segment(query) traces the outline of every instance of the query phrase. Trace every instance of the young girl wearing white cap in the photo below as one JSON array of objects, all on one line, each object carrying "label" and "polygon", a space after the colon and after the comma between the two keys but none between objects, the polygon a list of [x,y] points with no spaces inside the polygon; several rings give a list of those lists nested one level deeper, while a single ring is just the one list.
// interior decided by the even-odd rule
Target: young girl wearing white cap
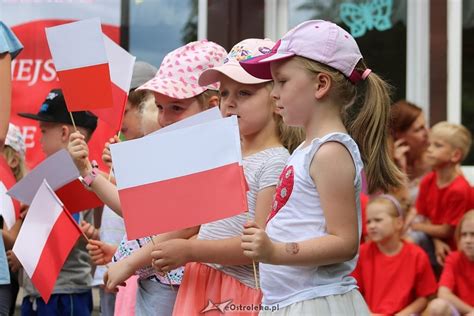
[{"label": "young girl wearing white cap", "polygon": [[274,78],[272,94],[285,123],[291,126],[302,126],[306,133],[306,139],[293,153],[282,173],[283,181],[277,189],[276,201],[278,206],[273,209],[265,230],[256,222],[247,223],[242,240],[242,248],[246,256],[260,262],[260,273],[264,308],[279,307],[278,315],[307,315],[317,313],[323,315],[359,315],[368,314],[367,306],[357,289],[357,283],[350,274],[356,266],[361,227],[360,194],[362,181],[361,172],[365,164],[369,193],[379,190],[386,191],[401,184],[402,175],[390,159],[387,144],[390,99],[387,84],[369,69],[365,65],[357,44],[350,34],[335,24],[320,20],[303,22],[287,33],[274,47],[270,53],[240,63],[251,74],[260,78]]}]

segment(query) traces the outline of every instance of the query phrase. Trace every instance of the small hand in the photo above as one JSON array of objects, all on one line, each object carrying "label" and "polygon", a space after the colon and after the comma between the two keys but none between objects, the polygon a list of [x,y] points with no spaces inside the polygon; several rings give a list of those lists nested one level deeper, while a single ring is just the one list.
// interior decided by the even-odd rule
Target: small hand
[{"label": "small hand", "polygon": [[12,272],[18,272],[19,270],[22,266],[20,262],[14,253],[10,250],[6,251],[8,263]]},{"label": "small hand", "polygon": [[403,172],[406,172],[407,162],[407,154],[410,149],[409,144],[408,146],[405,140],[406,139],[400,138],[394,142],[394,158],[396,163],[400,168]]},{"label": "small hand", "polygon": [[169,271],[185,265],[187,263],[191,261],[191,244],[189,240],[185,239],[173,239],[167,241],[156,244],[152,253],[151,252],[152,262],[152,266],[159,272],[169,272]]},{"label": "small hand", "polygon": [[80,227],[82,231],[89,239],[96,240],[100,239],[99,236],[99,230],[96,228],[91,224],[85,221],[82,221],[80,225]]},{"label": "small hand", "polygon": [[433,238],[433,243],[434,243],[436,259],[438,263],[442,266],[444,266],[444,263],[447,256],[450,252],[451,251],[450,246],[441,240],[437,238]]},{"label": "small hand", "polygon": [[261,262],[270,262],[274,252],[274,245],[266,233],[265,230],[260,228],[257,223],[253,222],[247,222],[244,226],[243,234],[241,240],[241,246],[243,250],[244,255],[256,261]]},{"label": "small hand", "polygon": [[135,273],[129,264],[128,266],[126,257],[125,259],[111,265],[104,275],[104,281],[105,289],[110,292],[118,292],[118,286],[124,286],[126,285],[125,281]]},{"label": "small hand", "polygon": [[111,262],[117,248],[116,246],[103,242],[99,240],[94,240],[90,239],[86,247],[93,263],[96,265],[105,265]]},{"label": "small hand", "polygon": [[69,143],[67,149],[79,171],[82,176],[86,176],[92,169],[91,164],[88,159],[89,151],[88,145],[85,141],[85,137],[78,131],[70,134]]},{"label": "small hand", "polygon": [[112,159],[110,149],[110,145],[121,141],[117,135],[116,135],[112,138],[110,138],[108,142],[106,142],[103,150],[102,157],[103,162],[110,168],[112,167]]}]

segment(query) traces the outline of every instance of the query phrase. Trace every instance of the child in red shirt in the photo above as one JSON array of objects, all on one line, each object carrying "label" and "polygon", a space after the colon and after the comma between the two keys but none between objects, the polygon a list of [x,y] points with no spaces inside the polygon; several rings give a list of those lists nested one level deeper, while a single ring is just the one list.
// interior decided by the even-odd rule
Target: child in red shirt
[{"label": "child in red shirt", "polygon": [[455,234],[458,241],[458,251],[451,252],[446,259],[442,275],[439,283],[438,298],[431,302],[428,309],[430,315],[474,315],[474,292],[473,288],[474,284],[474,210],[470,210],[463,217],[458,226]]},{"label": "child in red shirt", "polygon": [[367,232],[371,241],[365,243],[361,246],[358,264],[352,275],[357,279],[361,293],[364,297],[372,313],[376,313],[392,315],[396,313],[407,314],[419,313],[424,310],[428,302],[427,297],[435,293],[437,288],[436,281],[427,256],[419,246],[403,241],[401,237],[403,226],[403,210],[398,200],[391,195],[380,195],[371,200],[367,206]]},{"label": "child in red shirt", "polygon": [[433,239],[438,239],[435,243],[435,252],[439,258],[439,252],[445,252],[450,248],[455,250],[456,246],[453,237],[455,228],[463,215],[471,207],[471,187],[460,171],[460,164],[469,152],[472,140],[470,132],[463,125],[441,122],[433,126],[431,132],[431,141],[426,157],[433,166],[433,171],[424,177],[420,185],[420,190],[416,204],[417,213],[426,217],[425,221],[410,224],[412,229],[423,233]]}]

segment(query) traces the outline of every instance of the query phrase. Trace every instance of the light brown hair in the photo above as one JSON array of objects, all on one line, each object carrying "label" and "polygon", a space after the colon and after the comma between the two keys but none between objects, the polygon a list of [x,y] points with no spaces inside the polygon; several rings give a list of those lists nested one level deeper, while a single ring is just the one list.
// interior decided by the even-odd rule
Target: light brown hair
[{"label": "light brown hair", "polygon": [[[329,75],[332,79],[335,96],[342,105],[342,117],[345,126],[351,136],[359,146],[366,173],[369,194],[379,190],[386,192],[401,185],[404,176],[392,160],[389,153],[388,130],[390,115],[390,96],[391,88],[383,79],[373,72],[364,80],[358,83],[354,84],[340,72],[331,67],[296,55],[295,60],[299,62],[312,74],[323,72]],[[367,68],[363,60],[356,65],[356,70],[363,73]]]},{"label": "light brown hair", "polygon": [[16,181],[20,181],[26,174],[27,173],[27,169],[24,157],[23,157],[17,152],[12,148],[10,146],[6,145],[3,152],[5,158],[8,164],[14,159],[18,159],[18,163],[16,167],[12,168],[11,169],[15,177]]},{"label": "light brown hair", "polygon": [[436,137],[441,139],[452,146],[452,147],[461,151],[462,155],[461,161],[465,159],[469,152],[472,144],[472,136],[469,130],[465,127],[463,125],[451,123],[444,121],[436,124],[432,127],[431,132],[431,137]]},{"label": "light brown hair", "polygon": [[474,222],[474,209],[470,209],[472,210],[467,211],[463,216],[456,227],[454,235],[456,243],[457,244],[459,245],[461,235],[461,231],[463,223],[469,220],[473,220]]}]

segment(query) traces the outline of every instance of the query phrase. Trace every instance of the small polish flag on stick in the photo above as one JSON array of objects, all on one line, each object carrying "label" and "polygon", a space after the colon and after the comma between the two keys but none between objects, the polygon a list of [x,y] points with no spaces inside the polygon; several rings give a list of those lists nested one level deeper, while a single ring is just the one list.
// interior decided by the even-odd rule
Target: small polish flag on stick
[{"label": "small polish flag on stick", "polygon": [[118,132],[121,126],[125,107],[130,88],[134,65],[135,61],[135,57],[130,54],[105,35],[103,35],[107,57],[109,63],[113,101],[113,108],[95,109],[91,111],[100,119],[110,126],[114,132]]},{"label": "small polish flag on stick", "polygon": [[89,19],[48,28],[46,28],[46,36],[56,70],[64,95],[69,112],[75,111],[90,110],[101,108],[108,108],[113,106],[113,97],[110,76],[109,65],[99,18]]},{"label": "small polish flag on stick", "polygon": [[44,179],[42,184],[39,188],[35,196],[23,223],[13,248],[13,251],[42,297],[47,304],[59,274],[70,252],[81,235],[82,231],[69,213],[64,207],[59,199]]},{"label": "small polish flag on stick", "polygon": [[79,180],[80,175],[69,154],[64,148],[46,159],[9,190],[8,194],[24,204],[30,205],[38,189],[45,178],[69,211],[73,213],[97,207],[103,204],[96,194],[86,189]]},{"label": "small polish flag on stick", "polygon": [[[236,117],[229,117],[164,133],[159,133],[138,139],[111,145],[115,175],[128,237],[132,239],[177,230],[210,222],[242,213],[247,211],[246,183],[243,173],[239,131]],[[133,163],[139,153],[141,163]]]}]

